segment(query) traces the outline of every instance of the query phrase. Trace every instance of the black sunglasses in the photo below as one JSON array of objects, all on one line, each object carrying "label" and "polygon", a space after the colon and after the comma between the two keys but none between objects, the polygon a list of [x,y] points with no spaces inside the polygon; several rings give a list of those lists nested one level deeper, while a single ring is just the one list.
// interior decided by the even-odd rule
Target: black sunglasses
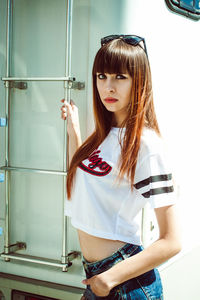
[{"label": "black sunglasses", "polygon": [[[126,35],[120,34],[122,35],[110,35],[102,38],[101,41],[101,46],[103,46],[113,40],[117,39],[121,39],[128,44],[135,46],[139,45],[145,52],[148,58],[147,50],[146,46],[145,39],[139,36],[133,35]],[[143,42],[144,48],[138,43]]]}]

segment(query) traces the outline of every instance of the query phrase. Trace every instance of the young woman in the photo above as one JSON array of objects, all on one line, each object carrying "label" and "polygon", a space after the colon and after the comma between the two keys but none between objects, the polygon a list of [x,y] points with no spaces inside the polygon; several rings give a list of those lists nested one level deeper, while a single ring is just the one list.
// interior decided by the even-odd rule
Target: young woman
[{"label": "young woman", "polygon": [[[86,278],[83,282],[87,287],[82,299],[163,299],[162,285],[158,271],[156,267],[180,251],[179,233],[177,228],[174,204],[175,203],[171,173],[167,164],[154,109],[150,68],[144,39],[137,36],[115,35],[106,37],[101,40],[101,47],[95,57],[93,68],[93,101],[95,129],[91,136],[82,144],[79,125],[78,110],[73,102],[69,103],[63,102],[61,117],[67,120],[69,140],[69,158],[71,162],[68,173],[67,184],[66,215],[70,216],[72,224],[77,229],[81,247]],[[151,245],[144,249],[141,240],[141,227],[142,209],[148,201],[155,212],[159,228],[159,238]]]}]

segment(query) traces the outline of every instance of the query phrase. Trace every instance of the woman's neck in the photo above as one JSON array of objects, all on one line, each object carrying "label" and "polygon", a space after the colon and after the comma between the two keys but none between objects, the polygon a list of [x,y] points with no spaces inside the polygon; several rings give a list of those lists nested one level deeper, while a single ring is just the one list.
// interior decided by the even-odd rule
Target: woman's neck
[{"label": "woman's neck", "polygon": [[121,128],[119,127],[124,127],[123,124],[123,123],[127,116],[127,111],[126,113],[124,112],[114,112],[113,121],[113,127],[117,127]]}]

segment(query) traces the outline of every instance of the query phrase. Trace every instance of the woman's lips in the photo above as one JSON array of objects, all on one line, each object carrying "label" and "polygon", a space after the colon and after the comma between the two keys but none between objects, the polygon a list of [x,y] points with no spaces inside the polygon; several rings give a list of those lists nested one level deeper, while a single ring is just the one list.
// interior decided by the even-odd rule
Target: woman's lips
[{"label": "woman's lips", "polygon": [[114,103],[118,101],[118,99],[109,97],[107,98],[105,98],[104,101],[108,103]]}]

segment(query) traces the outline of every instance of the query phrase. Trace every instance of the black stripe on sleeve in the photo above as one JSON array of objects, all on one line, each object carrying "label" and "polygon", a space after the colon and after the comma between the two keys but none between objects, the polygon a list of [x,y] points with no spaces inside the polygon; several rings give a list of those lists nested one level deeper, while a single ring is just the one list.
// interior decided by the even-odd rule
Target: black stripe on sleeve
[{"label": "black stripe on sleeve", "polygon": [[169,193],[174,191],[174,187],[172,186],[168,187],[164,187],[152,189],[149,191],[142,194],[142,196],[146,197],[144,198],[149,198],[150,196],[155,195],[166,193]]},{"label": "black stripe on sleeve", "polygon": [[172,179],[172,174],[163,174],[165,175],[160,175],[150,176],[150,177],[143,180],[135,184],[135,188],[138,189],[143,188],[145,186],[150,184],[150,183],[162,181],[167,181]]}]

